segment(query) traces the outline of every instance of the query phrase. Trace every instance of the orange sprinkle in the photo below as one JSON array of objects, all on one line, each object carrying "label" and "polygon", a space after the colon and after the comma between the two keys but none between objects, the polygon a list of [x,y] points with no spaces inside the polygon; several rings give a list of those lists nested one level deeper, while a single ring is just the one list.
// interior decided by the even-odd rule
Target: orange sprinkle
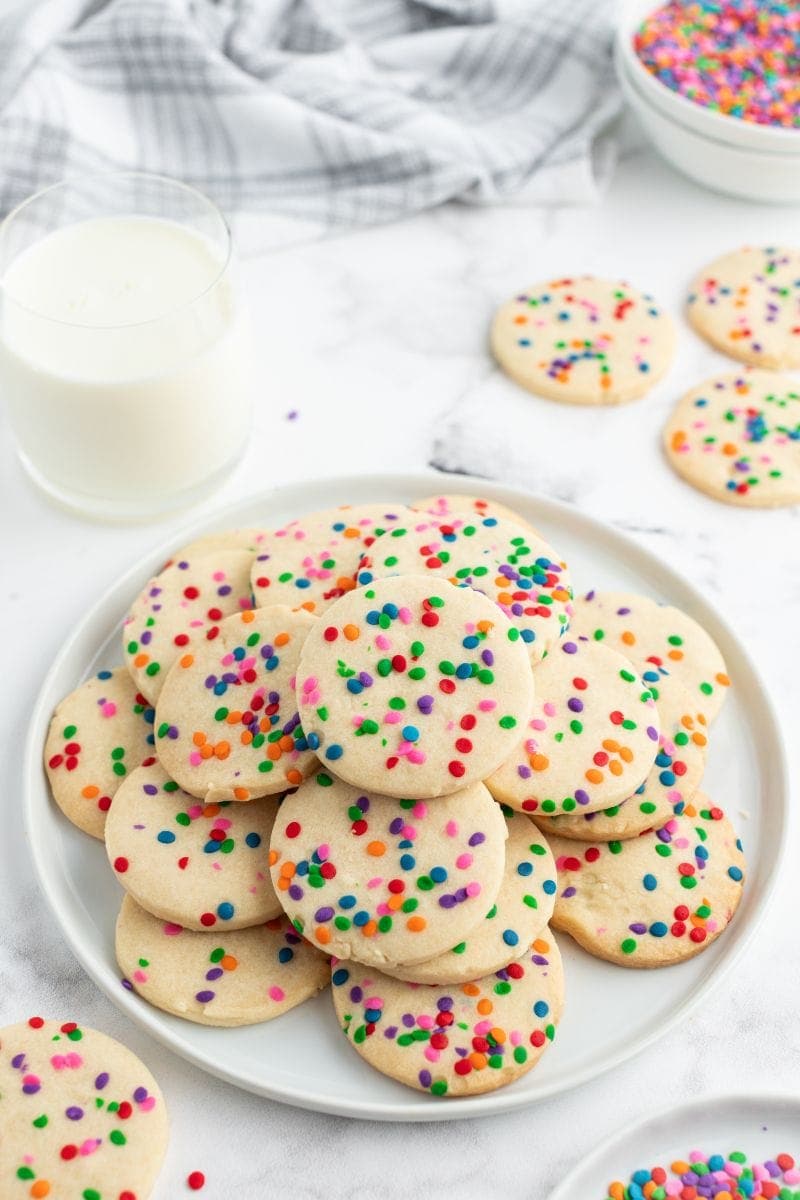
[{"label": "orange sprinkle", "polygon": [[632,750],[626,746],[622,746],[619,751],[619,754],[625,763],[632,763],[634,756]]},{"label": "orange sprinkle", "polygon": [[39,1179],[31,1186],[29,1194],[35,1200],[40,1200],[50,1194],[51,1187],[49,1181],[43,1179]]},{"label": "orange sprinkle", "polygon": [[483,998],[478,1001],[476,1008],[481,1015],[489,1015],[493,1010],[493,1003],[487,998]]},{"label": "orange sprinkle", "polygon": [[248,788],[238,786],[233,788],[233,794],[236,800],[241,801],[245,801],[249,799],[250,793]]},{"label": "orange sprinkle", "polygon": [[467,983],[463,985],[462,990],[465,995],[472,996],[476,996],[480,994],[480,988],[474,983]]},{"label": "orange sprinkle", "polygon": [[279,743],[275,742],[269,744],[266,749],[266,758],[274,762],[278,761],[281,756],[281,751]]},{"label": "orange sprinkle", "polygon": [[268,861],[270,866],[272,866],[276,864],[278,860],[279,856],[278,852],[274,849],[270,849]]},{"label": "orange sprinkle", "polygon": [[635,645],[636,639],[634,633],[626,630],[621,634],[621,640],[627,645]]},{"label": "orange sprinkle", "polygon": [[426,927],[427,923],[424,917],[416,915],[410,917],[406,923],[408,929],[412,932],[422,932]]},{"label": "orange sprinkle", "polygon": [[241,620],[245,623],[251,623],[255,618],[255,611],[251,609],[246,609],[241,614]]},{"label": "orange sprinkle", "polygon": [[149,661],[149,656],[144,653],[140,653],[135,656],[133,662],[135,667],[142,667],[146,665]]},{"label": "orange sprinkle", "polygon": [[253,739],[253,736],[250,730],[243,730],[240,735],[240,741],[242,745],[250,745]]},{"label": "orange sprinkle", "polygon": [[359,627],[351,623],[349,623],[344,626],[342,631],[345,637],[349,641],[354,641],[358,639],[360,635]]},{"label": "orange sprinkle", "polygon": [[280,647],[281,647],[289,643],[290,639],[290,634],[287,632],[281,632],[276,635],[274,639],[274,645]]},{"label": "orange sprinkle", "polygon": [[288,860],[282,864],[280,870],[280,876],[290,878],[294,876],[296,869],[296,864]]},{"label": "orange sprinkle", "polygon": [[481,1070],[485,1068],[488,1061],[485,1055],[474,1050],[469,1056],[469,1060],[474,1070]]},{"label": "orange sprinkle", "polygon": [[402,895],[393,895],[395,894],[389,896],[388,900],[386,902],[388,908],[392,911],[396,911],[401,908],[403,901]]},{"label": "orange sprinkle", "polygon": [[715,677],[717,682],[722,686],[730,686],[730,679],[728,675],[724,673],[718,673]]},{"label": "orange sprinkle", "polygon": [[343,532],[343,536],[347,538],[353,539],[359,537],[359,530],[352,526],[348,526]]},{"label": "orange sprinkle", "polygon": [[299,785],[303,780],[302,773],[296,768],[292,768],[286,771],[285,776],[287,782],[293,785]]},{"label": "orange sprinkle", "polygon": [[543,771],[549,767],[549,759],[544,754],[536,753],[530,756],[529,761],[532,768],[537,771]]},{"label": "orange sprinkle", "polygon": [[318,942],[322,944],[330,943],[331,937],[330,931],[324,926],[320,926],[315,931],[315,936]]},{"label": "orange sprinkle", "polygon": [[494,622],[485,619],[477,622],[477,628],[479,632],[488,633],[494,627]]},{"label": "orange sprinkle", "polygon": [[550,943],[544,939],[540,938],[534,941],[532,947],[538,954],[546,954],[550,952]]},{"label": "orange sprinkle", "polygon": [[585,773],[585,777],[590,783],[599,784],[604,778],[603,772],[594,767],[589,769]]},{"label": "orange sprinkle", "polygon": [[504,1044],[508,1038],[505,1030],[499,1027],[493,1027],[489,1034],[497,1044]]},{"label": "orange sprinkle", "polygon": [[231,747],[229,742],[223,740],[216,745],[214,752],[218,760],[225,760],[229,756]]},{"label": "orange sprinkle", "polygon": [[730,457],[736,456],[738,453],[738,447],[733,443],[728,442],[723,444],[721,448],[723,454]]},{"label": "orange sprinkle", "polygon": [[204,805],[202,815],[206,818],[212,818],[216,816],[220,813],[221,809],[219,804],[213,802],[208,804]]},{"label": "orange sprinkle", "polygon": [[202,759],[206,760],[214,756],[214,750],[212,746],[208,744],[206,744],[201,747],[200,752]]},{"label": "orange sprinkle", "polygon": [[290,734],[285,734],[277,741],[282,751],[291,751],[294,747],[294,740]]},{"label": "orange sprinkle", "polygon": [[386,845],[381,841],[378,840],[372,841],[367,845],[367,853],[372,856],[377,857],[383,856],[386,852]]},{"label": "orange sprinkle", "polygon": [[81,792],[82,796],[87,799],[94,799],[99,793],[99,788],[95,785],[86,785]]},{"label": "orange sprinkle", "polygon": [[196,731],[192,737],[192,741],[195,746],[200,747],[205,744],[207,739],[205,734],[200,731]]},{"label": "orange sprinkle", "polygon": [[617,752],[619,749],[619,743],[614,739],[608,738],[603,740],[602,745],[603,749],[610,752]]},{"label": "orange sprinkle", "polygon": [[677,431],[673,433],[671,440],[671,449],[675,451],[679,450],[682,446],[686,444],[686,434],[682,431]]},{"label": "orange sprinkle", "polygon": [[238,966],[238,961],[235,956],[226,953],[220,961],[220,964],[224,970],[231,971],[235,970]]},{"label": "orange sprinkle", "polygon": [[367,922],[361,929],[362,936],[369,938],[374,937],[377,932],[377,923],[374,919]]},{"label": "orange sprinkle", "polygon": [[242,718],[242,712],[238,710],[234,710],[229,712],[225,723],[232,724],[238,724]]},{"label": "orange sprinkle", "polygon": [[616,760],[611,760],[608,765],[608,769],[614,776],[618,777],[622,775],[623,771],[622,764]]},{"label": "orange sprinkle", "polygon": [[194,656],[191,654],[186,654],[181,657],[180,662],[180,666],[183,668],[188,668],[192,666],[194,662]]}]

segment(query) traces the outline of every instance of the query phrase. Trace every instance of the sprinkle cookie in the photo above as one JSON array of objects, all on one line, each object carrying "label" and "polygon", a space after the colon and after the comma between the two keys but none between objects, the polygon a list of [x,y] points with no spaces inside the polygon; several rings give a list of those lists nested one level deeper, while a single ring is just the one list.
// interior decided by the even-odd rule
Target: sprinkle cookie
[{"label": "sprinkle cookie", "polygon": [[156,1007],[199,1024],[230,1027],[268,1021],[289,1011],[328,985],[330,973],[327,957],[305,942],[285,916],[238,931],[226,930],[217,936],[183,929],[178,925],[152,916],[126,894],[116,926],[116,958],[125,976],[123,983]]},{"label": "sprinkle cookie", "polygon": [[267,534],[263,540],[252,568],[252,588],[256,605],[287,604],[318,615],[334,601],[355,587],[355,575],[360,556],[379,532],[407,519],[408,511],[404,505],[373,504],[344,507],[307,515]]},{"label": "sprinkle cookie", "polygon": [[679,475],[712,498],[745,507],[773,507],[800,503],[800,386],[795,379],[761,369],[716,377],[687,393],[678,403],[664,430],[664,443],[668,461]]},{"label": "sprinkle cookie", "polygon": [[589,813],[606,809],[628,798],[647,777],[658,750],[659,717],[652,695],[628,659],[621,654],[590,642],[566,640],[535,670],[536,696],[532,716],[511,755],[485,782],[496,799],[518,811],[549,816],[565,813]]},{"label": "sprinkle cookie", "polygon": [[557,887],[555,864],[548,845],[527,816],[505,809],[509,835],[506,844],[506,865],[502,883],[496,900],[483,921],[463,941],[444,953],[414,966],[383,968],[392,977],[418,983],[433,984],[465,982],[494,973],[528,952],[534,942],[545,930],[553,911]]},{"label": "sprinkle cookie", "polygon": [[248,610],[219,623],[215,639],[188,650],[174,665],[163,687],[156,709],[156,741],[159,759],[169,774],[187,791],[208,801],[230,800],[245,801],[258,796],[280,792],[300,784],[316,762],[300,722],[295,699],[295,675],[303,644],[316,619],[307,613],[278,605],[264,609]]},{"label": "sprinkle cookie", "polygon": [[760,248],[746,247],[721,257],[702,269],[692,284],[688,301],[688,319],[697,332],[715,347],[731,357],[756,366],[779,369],[800,367],[800,250],[772,247]]},{"label": "sprinkle cookie", "polygon": [[746,865],[741,845],[727,817],[700,791],[680,816],[672,817],[663,828],[626,841],[583,845],[560,838],[549,839],[558,870],[558,893],[552,925],[571,934],[589,953],[617,964],[634,967],[660,967],[691,958],[708,946],[729,925],[741,898]]},{"label": "sprinkle cookie", "polygon": [[252,608],[249,578],[252,555],[244,550],[230,550],[192,561],[185,559],[177,560],[148,582],[124,622],[122,639],[125,661],[137,687],[151,702],[155,703],[170,667],[178,658],[197,646],[216,637],[220,620],[237,612]]},{"label": "sprinkle cookie", "polygon": [[539,662],[567,630],[571,608],[572,591],[567,567],[551,548],[524,527],[501,518],[457,516],[450,518],[421,517],[379,536],[361,558],[357,579],[362,586],[384,577],[426,573],[448,579],[453,585],[477,589],[498,604],[527,646],[533,662]]},{"label": "sprinkle cookie", "polygon": [[147,1200],[165,1157],[169,1130],[165,1104],[160,1088],[144,1064],[121,1043],[72,1021],[63,1022],[31,1017],[28,1021],[0,1029],[0,1192],[5,1200]]},{"label": "sprinkle cookie", "polygon": [[133,772],[119,790],[106,827],[106,851],[119,883],[144,907],[158,917],[195,930],[221,928],[236,929],[258,924],[279,915],[281,910],[269,876],[269,840],[278,809],[277,799],[268,796],[246,805],[231,803],[205,804],[181,791],[158,763]]},{"label": "sprinkle cookie", "polygon": [[539,284],[504,304],[497,312],[491,329],[491,346],[500,367],[518,383],[535,394],[570,403],[588,405],[616,404],[643,396],[666,372],[674,356],[675,334],[671,319],[652,300],[627,284],[585,276]]},{"label": "sprinkle cookie", "polygon": [[332,992],[337,1018],[353,1048],[375,1069],[409,1086],[440,1097],[458,1097],[488,1092],[510,1083],[534,1067],[553,1038],[563,1007],[563,971],[559,951],[548,929],[529,954],[499,971],[468,983],[433,987],[400,981],[364,966],[332,962]]},{"label": "sprinkle cookie", "polygon": [[45,746],[44,761],[53,796],[66,817],[80,829],[96,838],[103,839],[107,813],[116,791],[128,773],[154,755],[153,709],[136,687],[124,667],[99,672],[60,702],[52,718]]},{"label": "sprinkle cookie", "polygon": [[354,958],[374,965],[418,963],[452,947],[479,925],[498,895],[504,871],[506,827],[502,813],[480,782],[452,795],[428,803],[367,793],[333,778],[323,771],[285,799],[274,828],[270,848],[270,864],[276,893],[296,928],[318,947],[340,959]]},{"label": "sprinkle cookie", "polygon": [[510,521],[515,524],[520,525],[540,538],[544,537],[534,526],[518,513],[497,501],[471,495],[457,494],[445,494],[436,496],[429,496],[414,502],[412,509],[424,512],[441,519],[468,514],[474,518],[492,517]]},{"label": "sprinkle cookie", "polygon": [[661,729],[655,761],[645,781],[631,798],[607,810],[589,814],[575,813],[548,818],[534,813],[535,822],[545,834],[587,841],[623,840],[653,828],[660,828],[673,814],[680,815],[699,787],[704,772],[708,743],[706,718],[703,713],[696,711],[688,692],[673,676],[661,676],[655,669],[643,673],[643,681],[655,696]]},{"label": "sprinkle cookie", "polygon": [[650,598],[622,592],[591,591],[573,604],[572,633],[625,653],[640,671],[656,670],[669,673],[685,686],[693,698],[693,703],[704,712],[709,722],[718,714],[728,693],[730,681],[722,655],[712,638],[695,620],[678,608],[658,604]]},{"label": "sprinkle cookie", "polygon": [[534,685],[525,642],[495,604],[476,590],[455,587],[443,579],[408,576],[377,581],[340,599],[312,629],[304,645],[297,674],[298,708],[309,744],[338,775],[354,785],[388,795],[430,799],[483,779],[510,754],[532,707]]}]

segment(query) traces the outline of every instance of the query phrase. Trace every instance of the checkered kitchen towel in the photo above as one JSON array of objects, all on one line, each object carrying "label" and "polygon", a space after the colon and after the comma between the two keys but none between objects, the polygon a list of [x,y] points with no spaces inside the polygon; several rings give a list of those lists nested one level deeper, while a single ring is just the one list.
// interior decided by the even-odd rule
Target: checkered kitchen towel
[{"label": "checkered kitchen towel", "polygon": [[193,183],[231,213],[269,213],[303,219],[323,230],[388,220],[454,198],[479,204],[521,199],[544,202],[592,200],[611,167],[605,139],[597,138],[619,106],[610,57],[613,0],[46,0],[23,8],[0,21],[0,214],[43,185],[64,177],[127,167],[159,172]]}]

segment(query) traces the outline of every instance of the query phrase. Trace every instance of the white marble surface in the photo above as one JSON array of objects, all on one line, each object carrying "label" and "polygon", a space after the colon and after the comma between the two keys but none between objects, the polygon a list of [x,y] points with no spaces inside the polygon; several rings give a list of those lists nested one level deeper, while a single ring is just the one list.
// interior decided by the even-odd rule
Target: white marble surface
[{"label": "white marble surface", "polygon": [[[727,363],[696,338],[679,317],[688,277],[703,261],[740,242],[800,241],[798,210],[761,208],[702,192],[641,149],[627,155],[599,208],[474,210],[452,206],[405,223],[248,258],[243,267],[259,336],[261,382],[256,431],[247,458],[210,507],[278,482],[362,470],[404,470],[433,464],[507,480],[568,501],[623,528],[703,586],[755,653],[781,712],[795,765],[798,659],[800,595],[800,511],[742,512],[708,501],[674,477],[660,454],[659,430],[675,394]],[[182,522],[122,529],[92,525],[52,508],[29,485],[14,457],[8,429],[0,428],[4,717],[0,728],[4,811],[0,854],[0,1026],[41,1010],[45,1015],[73,1015],[128,1042],[159,1075],[172,1112],[173,1140],[156,1200],[188,1195],[184,1176],[196,1166],[206,1172],[208,1200],[286,1195],[301,1200],[418,1200],[429,1196],[540,1200],[583,1150],[651,1110],[705,1093],[798,1088],[800,1060],[800,955],[797,936],[800,874],[788,870],[767,923],[745,962],[692,1019],[637,1058],[579,1091],[508,1117],[443,1125],[372,1125],[303,1112],[249,1096],[200,1073],[147,1038],[98,993],[64,945],[34,882],[19,813],[19,752],[33,698],[60,640],[95,597],[128,563]],[[496,373],[483,347],[493,304],[538,278],[587,271],[621,275],[653,292],[680,321],[680,350],[674,371],[646,400],[618,410],[585,411],[529,398]]]}]

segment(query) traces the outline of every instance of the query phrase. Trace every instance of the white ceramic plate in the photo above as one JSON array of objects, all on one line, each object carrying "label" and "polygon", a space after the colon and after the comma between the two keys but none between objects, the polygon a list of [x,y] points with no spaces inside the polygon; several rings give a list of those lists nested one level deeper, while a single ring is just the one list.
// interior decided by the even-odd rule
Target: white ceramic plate
[{"label": "white ceramic plate", "polygon": [[[76,956],[100,988],[135,1021],[176,1052],[210,1072],[253,1092],[318,1111],[387,1120],[447,1120],[510,1111],[580,1084],[632,1056],[704,1003],[709,991],[733,965],[756,930],[777,879],[788,813],[786,768],[780,730],[765,689],[740,643],[691,585],[632,540],[572,508],[519,491],[460,476],[413,474],[343,478],[282,487],[236,504],[184,530],[184,534],[155,550],[113,585],[69,636],[45,681],[32,716],[25,763],[25,809],[30,842],[41,886]],[[736,920],[723,937],[696,960],[660,971],[629,971],[591,958],[562,936],[567,982],[567,1009],[554,1044],[538,1068],[512,1086],[485,1096],[447,1102],[406,1088],[369,1069],[339,1033],[328,993],[271,1023],[232,1030],[204,1027],[164,1014],[122,987],[114,955],[114,924],[123,893],[108,866],[103,846],[68,824],[50,798],[42,765],[42,749],[51,713],[57,702],[89,674],[120,661],[120,624],[132,598],[173,549],[203,532],[238,526],[274,525],[305,512],[350,502],[411,501],[432,493],[471,490],[513,507],[544,531],[571,565],[577,594],[593,587],[612,587],[646,593],[687,610],[711,632],[723,651],[736,685],[713,732],[705,789],[721,801],[740,829],[749,863],[747,886]]]},{"label": "white ceramic plate", "polygon": [[800,1098],[769,1095],[709,1097],[659,1114],[640,1123],[609,1143],[599,1147],[580,1162],[550,1196],[548,1200],[606,1200],[608,1184],[618,1179],[627,1185],[634,1170],[660,1165],[665,1167],[696,1149],[705,1154],[743,1152],[750,1161],[765,1162],[785,1152],[800,1160]]}]

